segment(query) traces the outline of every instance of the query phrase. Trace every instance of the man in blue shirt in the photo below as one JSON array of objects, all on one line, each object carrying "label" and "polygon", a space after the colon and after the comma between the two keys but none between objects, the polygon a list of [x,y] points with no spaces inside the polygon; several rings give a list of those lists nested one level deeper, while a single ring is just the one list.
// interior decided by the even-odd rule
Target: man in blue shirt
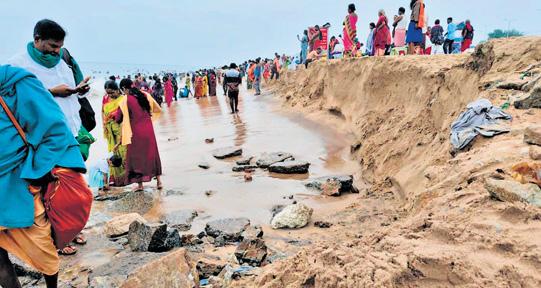
[{"label": "man in blue shirt", "polygon": [[447,20],[448,25],[447,29],[446,38],[443,49],[445,54],[452,54],[454,41],[454,36],[457,29],[457,25],[453,23],[453,18],[449,17]]},{"label": "man in blue shirt", "polygon": [[256,92],[255,94],[256,96],[261,94],[260,88],[262,72],[262,65],[261,60],[262,59],[258,58],[256,60],[256,66],[254,70],[254,79],[255,77],[254,83],[254,87]]}]

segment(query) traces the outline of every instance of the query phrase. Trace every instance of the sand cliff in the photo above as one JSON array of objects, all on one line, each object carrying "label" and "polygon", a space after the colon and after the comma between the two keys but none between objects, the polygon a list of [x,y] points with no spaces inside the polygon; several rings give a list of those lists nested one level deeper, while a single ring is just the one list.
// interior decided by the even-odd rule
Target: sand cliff
[{"label": "sand cliff", "polygon": [[[268,265],[258,276],[235,283],[240,286],[288,287],[541,287],[541,209],[527,204],[494,201],[484,187],[484,180],[497,170],[507,172],[514,164],[524,161],[532,162],[528,155],[528,145],[523,142],[524,128],[541,122],[541,109],[517,110],[512,107],[505,111],[513,116],[510,133],[492,138],[477,138],[468,150],[452,156],[449,138],[451,124],[471,101],[483,97],[498,106],[529,94],[533,88],[541,85],[538,76],[541,72],[541,37],[525,37],[492,41],[479,46],[472,55],[394,57],[353,59],[314,63],[309,68],[287,73],[273,88],[286,107],[305,113],[308,117],[353,134],[352,153],[361,164],[363,179],[371,185],[351,207],[336,214],[332,220],[340,224],[328,232],[338,235],[335,241],[318,243],[290,258]],[[521,88],[508,89],[502,83],[520,84]]]}]

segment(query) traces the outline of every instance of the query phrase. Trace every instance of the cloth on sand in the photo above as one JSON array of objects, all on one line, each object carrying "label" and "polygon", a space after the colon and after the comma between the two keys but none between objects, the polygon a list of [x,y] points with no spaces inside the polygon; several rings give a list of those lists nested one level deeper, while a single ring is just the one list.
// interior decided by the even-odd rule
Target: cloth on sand
[{"label": "cloth on sand", "polygon": [[503,133],[509,132],[508,128],[497,125],[499,120],[509,120],[513,119],[510,115],[504,112],[499,108],[492,105],[490,101],[486,99],[479,99],[467,105],[467,110],[463,112],[451,126],[451,143],[455,149],[460,150],[466,147],[474,140],[476,136],[480,134],[487,137],[491,137]]},{"label": "cloth on sand", "polygon": [[40,192],[38,188],[32,190],[34,203],[34,224],[28,228],[6,229],[0,226],[0,246],[10,254],[14,255],[40,272],[46,275],[55,275],[59,270],[59,258],[51,234],[51,225],[46,216],[44,206],[40,198]]}]

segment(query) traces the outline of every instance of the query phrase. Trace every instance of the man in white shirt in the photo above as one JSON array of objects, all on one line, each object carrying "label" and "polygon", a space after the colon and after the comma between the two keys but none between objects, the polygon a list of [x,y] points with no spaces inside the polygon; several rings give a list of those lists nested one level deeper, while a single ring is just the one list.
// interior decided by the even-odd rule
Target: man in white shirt
[{"label": "man in white shirt", "polygon": [[79,103],[77,94],[82,95],[86,94],[89,90],[88,82],[89,78],[84,79],[79,85],[76,84],[73,71],[62,59],[62,48],[66,33],[62,27],[55,22],[50,20],[45,19],[38,22],[34,29],[34,41],[28,43],[26,51],[15,56],[8,60],[8,64],[23,68],[36,75],[36,76],[51,93],[65,115],[68,126],[75,137],[77,136],[82,124],[79,112],[81,107]]}]

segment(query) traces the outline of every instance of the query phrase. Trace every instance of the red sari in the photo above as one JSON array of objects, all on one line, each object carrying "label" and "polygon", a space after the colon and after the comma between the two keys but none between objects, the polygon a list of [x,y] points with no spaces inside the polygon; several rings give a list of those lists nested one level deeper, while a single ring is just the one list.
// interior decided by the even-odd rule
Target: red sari
[{"label": "red sari", "polygon": [[[128,95],[127,102],[130,120],[130,124],[132,131],[132,139],[127,148],[126,159],[126,170],[129,184],[144,182],[150,182],[153,178],[162,174],[162,169],[160,157],[151,117],[150,113],[144,110],[139,104],[136,97],[132,95]],[[128,115],[123,115],[123,117],[128,117]]]},{"label": "red sari", "polygon": [[344,52],[349,52],[353,50],[355,46],[354,42],[357,37],[357,26],[358,16],[354,13],[350,13],[350,14],[346,16],[344,23],[343,34],[343,38]]},{"label": "red sari", "polygon": [[170,107],[173,100],[173,96],[174,92],[171,80],[169,79],[165,82],[164,86],[165,90],[165,100],[167,104],[168,107]]},{"label": "red sari", "polygon": [[213,74],[210,75],[209,86],[209,96],[216,96],[216,76]]},{"label": "red sari", "polygon": [[203,95],[203,81],[201,76],[197,76],[195,82],[195,97],[198,98],[202,97]]},{"label": "red sari", "polygon": [[374,45],[375,49],[386,49],[386,46],[390,44],[389,39],[391,38],[389,29],[388,25],[388,21],[386,16],[382,15],[383,16],[380,16],[376,26],[376,30],[374,38]]}]

